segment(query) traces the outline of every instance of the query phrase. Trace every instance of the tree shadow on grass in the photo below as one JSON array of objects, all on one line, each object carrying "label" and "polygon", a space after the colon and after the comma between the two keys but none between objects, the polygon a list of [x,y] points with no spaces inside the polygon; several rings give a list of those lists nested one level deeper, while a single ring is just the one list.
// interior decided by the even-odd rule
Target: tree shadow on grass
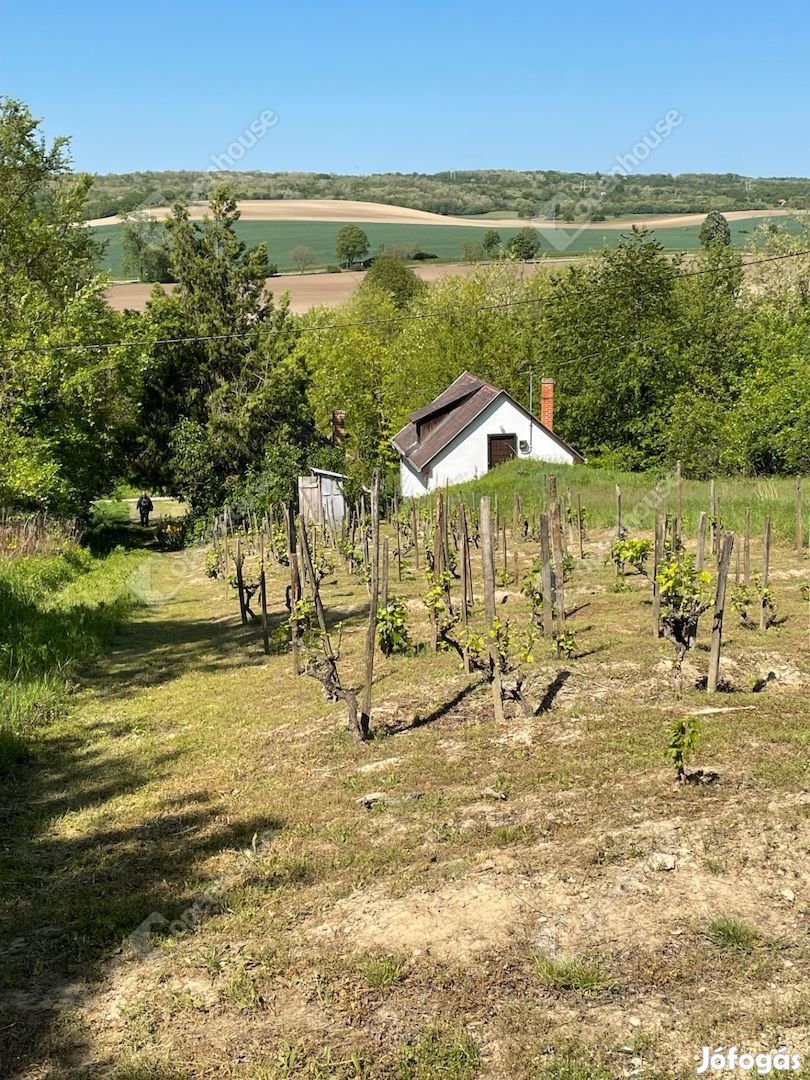
[{"label": "tree shadow on grass", "polygon": [[167,754],[145,767],[135,754],[108,758],[94,751],[82,735],[49,739],[37,752],[35,763],[0,795],[0,864],[3,886],[0,898],[0,1075],[7,1077],[52,1056],[66,1062],[83,1051],[58,1022],[59,1007],[79,1007],[101,972],[101,967],[151,915],[162,927],[183,916],[210,885],[202,868],[206,859],[220,852],[245,850],[255,834],[267,837],[283,827],[278,819],[259,814],[237,823],[224,823],[221,808],[202,792],[174,801],[134,822],[120,823],[100,813],[97,826],[76,836],[54,829],[63,817],[105,806],[111,799],[133,794],[172,766],[176,755]]},{"label": "tree shadow on grass", "polygon": [[[31,760],[0,788],[0,1077],[12,1076],[55,1063],[71,1068],[87,1058],[87,1034],[80,1021],[66,1023],[59,1013],[76,1011],[92,994],[104,967],[143,922],[155,913],[162,925],[172,925],[212,885],[205,861],[222,852],[238,852],[250,847],[252,836],[270,837],[284,826],[278,818],[258,813],[235,823],[226,819],[217,796],[198,790],[157,805],[143,801],[143,810],[138,809],[141,793],[176,767],[179,751],[148,758],[136,749],[122,752],[121,739],[103,741],[99,736],[112,730],[103,721],[83,726],[61,725],[35,743]],[[193,655],[200,630],[190,630],[187,637]],[[163,624],[159,634],[172,633],[171,624]]]},{"label": "tree shadow on grass", "polygon": [[401,734],[437,722],[449,714],[470,695],[485,685],[485,680],[479,677],[457,691],[452,697],[424,715],[415,714],[413,720],[407,724],[389,728],[389,734]]},{"label": "tree shadow on grass", "polygon": [[572,674],[570,670],[564,669],[559,672],[548,686],[542,698],[535,709],[535,715],[538,716],[546,712],[551,709],[558,695]]}]

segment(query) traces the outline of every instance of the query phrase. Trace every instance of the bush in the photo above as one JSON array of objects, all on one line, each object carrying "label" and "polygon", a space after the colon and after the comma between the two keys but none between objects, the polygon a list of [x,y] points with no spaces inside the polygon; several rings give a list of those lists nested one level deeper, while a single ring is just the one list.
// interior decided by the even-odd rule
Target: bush
[{"label": "bush", "polygon": [[160,549],[164,551],[177,551],[182,549],[185,544],[185,524],[181,522],[168,521],[159,523],[156,530],[156,541]]}]

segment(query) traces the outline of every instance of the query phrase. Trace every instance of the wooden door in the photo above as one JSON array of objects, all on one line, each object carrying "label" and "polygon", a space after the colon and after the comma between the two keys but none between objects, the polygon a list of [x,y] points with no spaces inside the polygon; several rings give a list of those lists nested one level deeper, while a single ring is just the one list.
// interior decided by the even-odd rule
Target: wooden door
[{"label": "wooden door", "polygon": [[515,457],[517,452],[517,441],[515,433],[506,435],[490,435],[488,438],[488,468],[492,468]]}]

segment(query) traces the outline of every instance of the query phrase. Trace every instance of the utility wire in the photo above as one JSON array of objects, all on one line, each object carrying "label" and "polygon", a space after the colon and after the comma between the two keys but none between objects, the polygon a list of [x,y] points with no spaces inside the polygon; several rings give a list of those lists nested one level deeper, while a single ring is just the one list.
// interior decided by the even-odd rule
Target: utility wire
[{"label": "utility wire", "polygon": [[[316,332],[324,332],[372,326],[394,325],[411,321],[419,321],[503,310],[540,304],[553,307],[555,303],[544,296],[519,300],[512,300],[494,304],[446,309],[438,311],[414,313],[382,319],[373,319],[292,327],[265,331],[260,324],[249,331],[231,334],[187,336],[149,340],[122,341],[91,343],[69,343],[58,345],[0,349],[0,355],[42,354],[80,349],[92,351],[106,351],[118,348],[150,348],[154,346],[244,340],[257,335],[269,337]],[[671,277],[672,281],[717,273],[731,273],[736,267],[719,266],[675,273]],[[798,257],[810,255],[810,249],[739,263],[741,269]]]}]

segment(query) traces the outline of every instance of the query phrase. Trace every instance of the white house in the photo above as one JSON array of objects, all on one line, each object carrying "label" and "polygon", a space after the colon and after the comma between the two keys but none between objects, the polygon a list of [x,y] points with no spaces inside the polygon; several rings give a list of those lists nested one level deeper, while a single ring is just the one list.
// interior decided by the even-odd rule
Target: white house
[{"label": "white house", "polygon": [[409,423],[397,433],[392,441],[400,456],[401,492],[404,498],[421,495],[445,485],[474,479],[498,464],[515,457],[564,464],[582,463],[585,459],[553,433],[553,379],[542,380],[540,422],[508,394],[465,371],[434,401],[410,414]]}]

